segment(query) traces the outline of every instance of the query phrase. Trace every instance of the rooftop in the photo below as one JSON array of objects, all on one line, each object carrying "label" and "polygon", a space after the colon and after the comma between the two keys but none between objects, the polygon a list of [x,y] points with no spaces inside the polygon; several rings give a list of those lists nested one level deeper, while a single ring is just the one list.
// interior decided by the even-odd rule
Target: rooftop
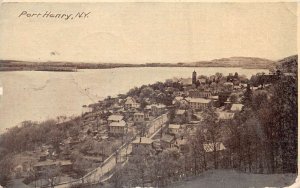
[{"label": "rooftop", "polygon": [[187,143],[187,139],[183,138],[185,139],[179,139],[176,141],[178,145],[186,145]]},{"label": "rooftop", "polygon": [[178,101],[183,99],[183,97],[177,96],[177,98],[176,96],[174,100],[178,100]]},{"label": "rooftop", "polygon": [[233,86],[233,83],[231,82],[225,82],[224,85],[228,85]]},{"label": "rooftop", "polygon": [[234,111],[241,111],[243,106],[245,105],[241,104],[232,104],[231,109],[229,110]]},{"label": "rooftop", "polygon": [[151,104],[153,105],[148,105],[147,104],[146,109],[151,109],[153,107],[160,108],[164,108],[167,106],[163,104]]},{"label": "rooftop", "polygon": [[144,115],[144,113],[139,112],[135,112],[137,113],[134,113],[134,115]]},{"label": "rooftop", "polygon": [[176,114],[179,115],[183,115],[185,112],[185,110],[182,110],[180,109],[176,111]]},{"label": "rooftop", "polygon": [[178,124],[169,124],[169,128],[172,129],[180,129],[180,125]]},{"label": "rooftop", "polygon": [[123,121],[118,122],[114,122],[110,123],[110,125],[108,126],[115,127],[122,127],[126,126],[126,122],[122,120]]},{"label": "rooftop", "polygon": [[123,118],[123,116],[121,115],[110,115],[108,119],[110,121],[121,121]]},{"label": "rooftop", "polygon": [[192,83],[192,79],[190,78],[185,78],[187,79],[181,78],[179,82],[180,83],[184,85],[191,85]]},{"label": "rooftop", "polygon": [[221,151],[226,149],[222,142],[216,142],[218,143],[213,144],[215,143],[211,143],[203,144],[203,147],[206,152],[213,152],[214,150],[214,144],[216,148],[216,151]]},{"label": "rooftop", "polygon": [[218,100],[219,97],[217,96],[210,96],[209,99]]},{"label": "rooftop", "polygon": [[47,161],[42,161],[35,164],[34,167],[50,166],[55,165],[63,165],[61,166],[68,165],[72,165],[72,162],[69,160],[55,160],[57,161],[49,160],[45,160]]},{"label": "rooftop", "polygon": [[161,141],[164,141],[169,143],[173,141],[172,140],[175,138],[173,136],[165,134],[165,135],[162,136]]},{"label": "rooftop", "polygon": [[140,143],[141,144],[152,144],[153,142],[154,141],[150,138],[144,137],[137,137],[132,143],[136,144]]},{"label": "rooftop", "polygon": [[226,120],[233,119],[234,115],[234,113],[230,112],[218,112],[218,115],[219,119]]},{"label": "rooftop", "polygon": [[211,102],[211,100],[203,98],[192,98],[189,97],[185,99],[189,102],[200,103],[207,103]]},{"label": "rooftop", "polygon": [[136,103],[135,99],[131,97],[127,97],[126,100],[125,104],[131,104]]}]

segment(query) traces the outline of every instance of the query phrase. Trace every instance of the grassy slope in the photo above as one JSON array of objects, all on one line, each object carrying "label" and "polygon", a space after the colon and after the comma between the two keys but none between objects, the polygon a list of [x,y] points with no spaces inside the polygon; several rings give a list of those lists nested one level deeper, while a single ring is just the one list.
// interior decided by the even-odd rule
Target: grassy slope
[{"label": "grassy slope", "polygon": [[214,188],[231,188],[266,187],[283,187],[292,185],[295,181],[297,174],[250,174],[237,172],[233,170],[213,170],[205,172],[200,176],[192,179],[188,181],[182,182],[169,186],[168,188],[207,188],[205,187]]}]

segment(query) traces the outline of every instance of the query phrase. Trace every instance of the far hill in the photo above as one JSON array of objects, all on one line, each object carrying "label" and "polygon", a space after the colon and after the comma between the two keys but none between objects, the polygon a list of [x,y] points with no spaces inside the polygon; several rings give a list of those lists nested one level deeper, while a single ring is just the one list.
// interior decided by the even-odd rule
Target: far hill
[{"label": "far hill", "polygon": [[270,68],[270,67],[275,65],[276,63],[277,62],[273,61],[267,59],[251,57],[229,57],[231,58],[226,58],[216,59],[209,61],[202,61],[191,63],[189,64],[196,66],[202,66],[221,67],[234,67],[253,68]]}]

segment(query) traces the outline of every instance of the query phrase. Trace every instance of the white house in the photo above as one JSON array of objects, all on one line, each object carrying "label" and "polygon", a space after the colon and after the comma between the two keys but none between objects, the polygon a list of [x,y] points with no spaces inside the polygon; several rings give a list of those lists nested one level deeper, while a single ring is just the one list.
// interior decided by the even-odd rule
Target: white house
[{"label": "white house", "polygon": [[178,124],[169,124],[168,131],[170,134],[178,134],[180,132],[181,128],[182,127]]},{"label": "white house", "polygon": [[217,112],[218,116],[219,121],[220,120],[227,121],[233,119],[234,115],[235,114],[231,112],[227,112],[221,111],[222,112]]},{"label": "white house", "polygon": [[119,122],[113,122],[109,124],[109,134],[112,135],[121,135],[125,134],[126,130],[126,122],[122,120]]},{"label": "white house", "polygon": [[134,122],[139,123],[139,122],[143,122],[145,119],[145,114],[140,112],[136,112],[135,114],[134,112],[133,118]]},{"label": "white house", "polygon": [[165,111],[166,107],[164,104],[151,104],[153,105],[148,105],[144,108],[149,111],[150,111],[153,116],[154,116],[160,115]]},{"label": "white house", "polygon": [[128,109],[129,108],[139,108],[140,104],[139,106],[139,103],[136,102],[134,98],[130,97],[128,97],[127,96],[126,101],[124,105],[124,107]]},{"label": "white house", "polygon": [[185,99],[188,101],[189,105],[190,108],[196,110],[203,110],[208,107],[208,106],[211,101],[210,99],[198,98],[191,98],[189,97]]},{"label": "white house", "polygon": [[143,137],[139,137],[135,139],[132,143],[132,153],[136,153],[137,149],[140,147],[144,147],[145,149],[149,149],[153,147],[153,140],[151,138]]},{"label": "white house", "polygon": [[230,110],[234,112],[238,112],[241,111],[244,105],[242,104],[232,104],[231,109]]}]

